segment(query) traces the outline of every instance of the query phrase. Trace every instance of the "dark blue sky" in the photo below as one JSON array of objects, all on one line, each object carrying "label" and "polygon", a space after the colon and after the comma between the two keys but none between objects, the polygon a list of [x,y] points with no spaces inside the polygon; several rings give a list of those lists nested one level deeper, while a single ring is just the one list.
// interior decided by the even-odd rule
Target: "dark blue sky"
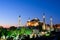
[{"label": "dark blue sky", "polygon": [[42,22],[42,16],[44,12],[46,16],[46,23],[49,23],[50,21],[50,16],[54,17],[53,18],[53,23],[55,24],[60,23],[60,0],[0,0],[0,25],[17,25],[18,23],[18,16],[21,15],[21,20],[22,24],[26,23],[27,19],[30,17],[32,19],[36,17],[38,17]]}]

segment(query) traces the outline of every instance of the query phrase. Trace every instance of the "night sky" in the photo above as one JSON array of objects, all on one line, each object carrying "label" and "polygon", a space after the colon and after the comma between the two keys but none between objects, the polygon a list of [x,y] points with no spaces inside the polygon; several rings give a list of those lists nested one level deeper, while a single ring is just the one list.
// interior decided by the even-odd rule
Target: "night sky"
[{"label": "night sky", "polygon": [[46,23],[49,24],[50,20],[50,16],[54,17],[53,18],[53,24],[59,24],[60,22],[60,0],[0,0],[0,27],[1,25],[6,26],[10,26],[14,25],[17,26],[18,24],[18,17],[20,14],[21,18],[21,23],[24,24],[25,24],[29,17],[31,18],[29,19],[32,19],[36,17],[40,19],[41,22],[42,20],[42,16],[44,12],[46,16]]}]

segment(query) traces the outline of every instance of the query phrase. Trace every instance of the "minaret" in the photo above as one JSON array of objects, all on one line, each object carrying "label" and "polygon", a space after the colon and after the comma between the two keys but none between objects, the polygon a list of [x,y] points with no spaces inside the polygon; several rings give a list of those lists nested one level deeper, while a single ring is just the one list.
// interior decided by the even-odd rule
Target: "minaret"
[{"label": "minaret", "polygon": [[53,26],[52,19],[52,15],[50,18],[50,26],[51,30],[53,30]]},{"label": "minaret", "polygon": [[45,13],[43,13],[43,24],[42,29],[45,30]]},{"label": "minaret", "polygon": [[50,18],[50,25],[52,29],[52,15]]},{"label": "minaret", "polygon": [[21,18],[20,17],[22,16],[19,16],[18,19],[18,26],[19,28],[21,24],[20,21],[21,23]]}]

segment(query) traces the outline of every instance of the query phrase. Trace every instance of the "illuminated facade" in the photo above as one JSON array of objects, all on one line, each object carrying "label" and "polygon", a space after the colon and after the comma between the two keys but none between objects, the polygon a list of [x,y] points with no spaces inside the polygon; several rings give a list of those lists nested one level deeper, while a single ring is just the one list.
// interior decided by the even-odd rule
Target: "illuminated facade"
[{"label": "illuminated facade", "polygon": [[29,20],[27,22],[27,26],[38,26],[39,24],[39,19],[37,18],[33,18],[35,19]]},{"label": "illuminated facade", "polygon": [[50,25],[48,24],[46,24],[46,30],[49,31],[50,31]]}]

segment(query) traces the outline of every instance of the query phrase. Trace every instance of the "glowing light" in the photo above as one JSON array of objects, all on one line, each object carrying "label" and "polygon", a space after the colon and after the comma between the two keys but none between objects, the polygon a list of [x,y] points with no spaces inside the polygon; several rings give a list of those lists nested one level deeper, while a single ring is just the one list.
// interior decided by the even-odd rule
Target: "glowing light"
[{"label": "glowing light", "polygon": [[40,24],[36,23],[35,22],[34,26],[38,26]]},{"label": "glowing light", "polygon": [[51,34],[47,34],[44,36],[49,36]]},{"label": "glowing light", "polygon": [[30,26],[32,24],[29,22],[28,21],[27,26]]}]

